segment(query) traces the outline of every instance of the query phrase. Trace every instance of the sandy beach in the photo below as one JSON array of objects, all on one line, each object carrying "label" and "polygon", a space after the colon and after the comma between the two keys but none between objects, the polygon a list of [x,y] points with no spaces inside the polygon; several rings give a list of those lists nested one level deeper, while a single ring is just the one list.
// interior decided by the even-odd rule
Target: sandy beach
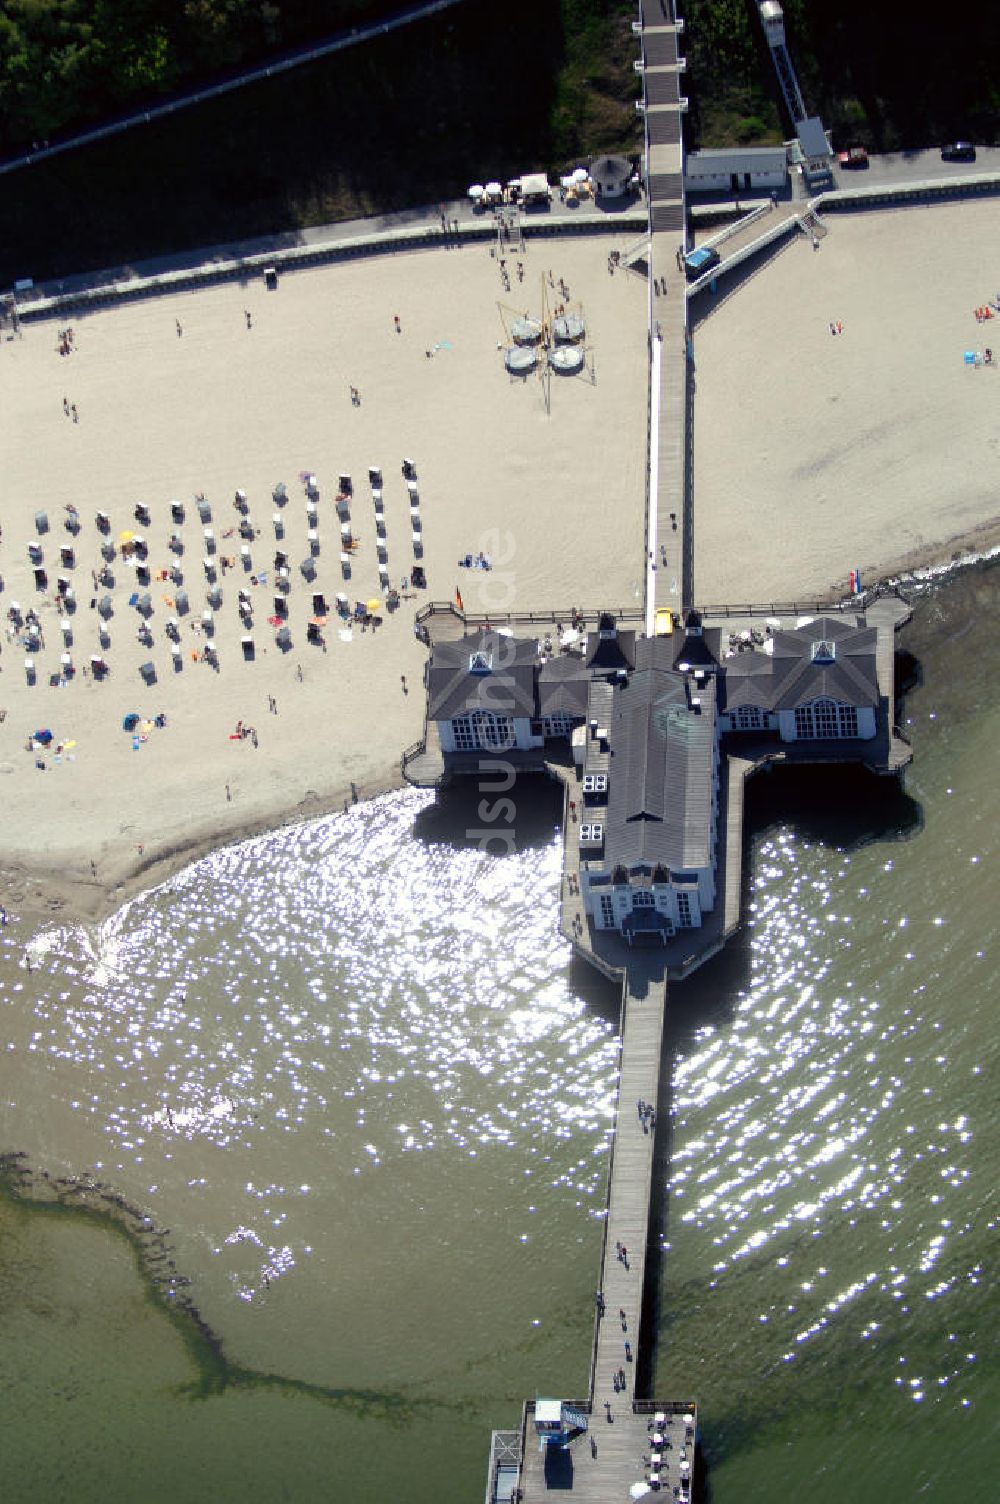
[{"label": "sandy beach", "polygon": [[[995,247],[1000,226],[1000,204],[987,199],[858,214],[826,214],[827,233],[817,251],[799,234],[761,268],[712,307],[703,296],[692,309],[697,376],[694,464],[695,598],[706,603],[806,599],[845,593],[851,569],[861,568],[863,583],[1000,541],[1000,516],[994,480],[997,446],[995,418],[1000,397],[1000,316],[979,324],[973,310],[1000,297]],[[963,355],[994,346],[997,365],[969,367]]]},{"label": "sandy beach", "polygon": [[[284,276],[276,292],[237,283],[116,308],[73,320],[72,353],[60,355],[57,322],[36,323],[0,347],[3,617],[6,630],[0,655],[0,774],[5,816],[0,861],[15,905],[91,915],[219,841],[328,808],[397,783],[400,753],[422,730],[424,650],[413,634],[415,610],[460,591],[468,611],[636,604],[640,588],[646,455],[645,283],[639,276],[608,276],[607,259],[619,236],[535,243],[508,295],[486,247],[389,256]],[[550,269],[584,310],[595,378],[552,379],[547,409],[542,381],[511,382],[501,366],[505,316],[541,312],[542,281]],[[380,593],[369,466],[382,467],[390,582],[396,587],[415,563],[402,457],[417,463],[427,589],[407,594],[376,631],[349,630],[331,615],[323,648],[305,641],[315,593],[362,602]],[[109,515],[111,542],[130,529],[148,540],[151,644],[138,642],[135,560],[115,556],[108,648],[99,647],[100,510]],[[216,560],[231,558],[212,623],[218,668],[201,660],[207,588],[203,531],[193,500],[201,492],[211,504]],[[272,625],[275,552],[289,554],[291,650],[279,650]],[[351,579],[343,580],[335,498],[342,473],[353,481]],[[180,667],[175,669],[165,629],[178,587],[159,575],[180,566],[191,612],[180,623]],[[303,475],[311,471],[319,488],[316,577],[307,582],[299,567],[310,551]],[[8,613],[12,602],[37,612],[45,646],[32,654]],[[237,601],[241,588],[251,595],[255,660],[244,661]],[[254,536],[244,570],[234,496],[244,490]],[[60,573],[70,579],[77,598],[66,639],[55,594]],[[128,713],[167,723],[135,741],[121,726]],[[274,535],[272,490],[287,485],[283,540]],[[37,590],[27,545],[40,544],[48,587]],[[111,672],[100,684],[89,673],[91,655],[101,653]],[[458,568],[460,557],[489,555],[492,571]],[[54,734],[47,753],[28,748],[35,729]],[[79,510],[80,533],[66,532],[67,506]],[[170,521],[175,498],[187,509],[182,528]],[[149,506],[149,526],[136,522],[136,503]],[[50,531],[39,536],[34,515],[46,512]],[[147,686],[139,671],[149,661],[157,678]],[[71,569],[59,563],[66,546],[75,550]],[[240,721],[257,736],[232,739]]]}]

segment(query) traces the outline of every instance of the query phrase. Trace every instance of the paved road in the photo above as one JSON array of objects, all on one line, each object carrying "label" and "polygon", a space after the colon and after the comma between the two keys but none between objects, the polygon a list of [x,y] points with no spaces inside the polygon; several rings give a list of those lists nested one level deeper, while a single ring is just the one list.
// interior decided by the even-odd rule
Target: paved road
[{"label": "paved road", "polygon": [[986,173],[1000,171],[1000,147],[977,147],[977,162],[946,162],[941,159],[939,146],[927,149],[871,156],[869,168],[843,170],[835,167],[834,176],[837,187],[876,187],[882,184],[895,184],[973,175],[980,171]]},{"label": "paved road", "polygon": [[196,104],[204,102],[251,83],[272,77],[329,54],[352,47],[449,8],[463,0],[425,0],[420,4],[416,4],[364,26],[341,30],[322,41],[293,49],[252,68],[204,87],[133,112],[74,135],[12,157],[0,162],[0,176],[61,153],[76,149]]}]

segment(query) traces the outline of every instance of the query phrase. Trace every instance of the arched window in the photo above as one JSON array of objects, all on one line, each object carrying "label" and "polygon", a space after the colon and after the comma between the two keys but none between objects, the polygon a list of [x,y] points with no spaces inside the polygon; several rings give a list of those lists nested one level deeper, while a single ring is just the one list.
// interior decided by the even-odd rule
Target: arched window
[{"label": "arched window", "polygon": [[496,752],[510,750],[516,743],[512,717],[485,710],[477,710],[466,715],[454,718],[452,722],[456,751],[473,751],[482,750]]},{"label": "arched window", "polygon": [[822,697],[795,708],[795,725],[796,739],[834,739],[858,737],[858,727],[856,707]]}]

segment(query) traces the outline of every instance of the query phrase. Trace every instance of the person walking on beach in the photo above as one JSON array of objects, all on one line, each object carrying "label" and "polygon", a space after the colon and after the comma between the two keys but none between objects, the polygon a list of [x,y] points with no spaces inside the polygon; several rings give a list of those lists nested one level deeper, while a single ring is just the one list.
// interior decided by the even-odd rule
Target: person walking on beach
[{"label": "person walking on beach", "polygon": [[75,403],[71,405],[70,411],[72,416],[73,423],[77,423],[79,422],[77,408]]},{"label": "person walking on beach", "polygon": [[406,695],[408,694],[408,690],[405,675],[401,675],[401,682],[402,692]]},{"label": "person walking on beach", "polygon": [[250,310],[246,309],[245,308],[244,313],[246,323],[246,327],[248,330],[252,328],[252,316]]},{"label": "person walking on beach", "polygon": [[63,401],[63,407],[64,415],[69,416],[70,414],[70,408],[68,400],[66,396],[64,396]]},{"label": "person walking on beach", "polygon": [[178,338],[182,337],[183,332],[181,323],[180,323],[179,319],[175,319],[175,323],[176,333]]}]

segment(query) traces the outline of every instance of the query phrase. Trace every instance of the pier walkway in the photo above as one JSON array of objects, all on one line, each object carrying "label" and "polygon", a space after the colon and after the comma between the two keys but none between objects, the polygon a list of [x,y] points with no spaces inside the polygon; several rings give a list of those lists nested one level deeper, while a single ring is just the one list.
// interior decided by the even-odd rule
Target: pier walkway
[{"label": "pier walkway", "polygon": [[655,608],[664,607],[678,613],[690,605],[692,580],[687,492],[688,393],[689,367],[687,346],[686,281],[681,255],[686,246],[682,122],[686,101],[679,90],[684,63],[677,46],[684,25],[669,20],[672,7],[657,0],[643,0],[640,37],[643,65],[649,223],[650,349],[650,412],[647,577],[647,631],[652,631]]},{"label": "pier walkway", "polygon": [[[532,1433],[533,1405],[526,1405],[520,1483],[523,1504],[532,1504],[554,1490],[571,1489],[575,1498],[596,1503],[629,1498],[632,1486],[648,1484],[651,1458],[658,1453],[662,1461],[657,1471],[661,1491],[669,1498],[687,1498],[693,1463],[696,1411],[687,1403],[636,1400],[636,1376],[641,1368],[642,1311],[651,1202],[655,1119],[638,1111],[639,1102],[655,1109],[659,1094],[666,989],[661,958],[636,952],[623,987],[620,1069],[600,1286],[605,1307],[595,1320],[590,1397],[576,1406],[589,1413],[589,1431],[576,1437],[567,1448],[542,1448]],[[654,1448],[653,1435],[663,1438]],[[625,1381],[615,1388],[619,1373]]]}]

